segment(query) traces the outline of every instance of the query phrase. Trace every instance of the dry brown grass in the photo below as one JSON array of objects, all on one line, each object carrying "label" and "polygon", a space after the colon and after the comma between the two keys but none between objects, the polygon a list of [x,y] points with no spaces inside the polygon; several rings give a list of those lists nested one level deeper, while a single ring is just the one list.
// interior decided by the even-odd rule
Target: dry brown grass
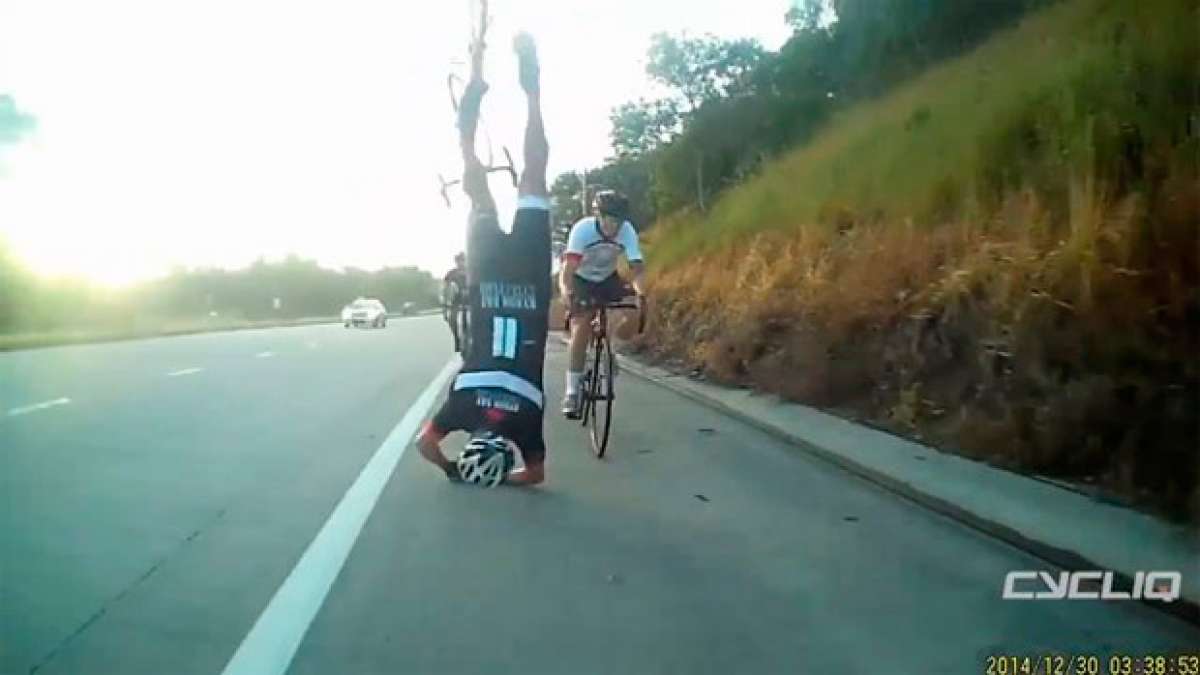
[{"label": "dry brown grass", "polygon": [[1089,476],[1133,498],[1148,489],[1175,514],[1184,509],[1197,480],[1196,433],[1198,322],[1196,223],[1200,221],[1200,183],[1194,176],[1174,179],[1151,204],[1135,194],[1118,198],[1088,175],[1071,180],[1067,214],[1057,217],[1032,190],[1013,193],[988,218],[964,218],[934,228],[911,223],[849,222],[837,229],[814,225],[758,234],[746,242],[651,275],[654,307],[646,346],[683,359],[718,381],[754,385],[812,405],[850,408],[910,433],[918,433],[972,455],[1023,469],[1072,476]]},{"label": "dry brown grass", "polygon": [[[1021,469],[1092,480],[1130,498],[1156,504],[1177,515],[1200,506],[1200,360],[1200,224],[1200,128],[1197,118],[1195,3],[1175,0],[1063,0],[962,57],[939,65],[888,94],[848,109],[810,142],[768,163],[759,175],[725,192],[706,212],[680,212],[659,222],[649,238],[654,313],[642,348],[702,369],[712,378],[760,387],[800,401],[852,412],[978,458]],[[906,123],[918,111],[931,121],[914,128]]]}]

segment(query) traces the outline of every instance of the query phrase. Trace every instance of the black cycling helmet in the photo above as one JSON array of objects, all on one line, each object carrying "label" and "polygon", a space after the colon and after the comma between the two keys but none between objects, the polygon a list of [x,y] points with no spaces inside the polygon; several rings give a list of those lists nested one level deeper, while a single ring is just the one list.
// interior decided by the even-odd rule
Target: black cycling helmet
[{"label": "black cycling helmet", "polygon": [[601,214],[614,216],[620,218],[627,218],[629,207],[629,201],[624,195],[612,190],[605,190],[595,193],[593,200],[593,208],[597,213]]}]

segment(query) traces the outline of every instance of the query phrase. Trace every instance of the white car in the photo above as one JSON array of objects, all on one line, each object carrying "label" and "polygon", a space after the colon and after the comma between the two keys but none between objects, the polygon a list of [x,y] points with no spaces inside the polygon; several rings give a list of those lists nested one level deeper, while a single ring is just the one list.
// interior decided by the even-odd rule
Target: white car
[{"label": "white car", "polygon": [[387,322],[387,310],[380,300],[372,298],[359,298],[343,308],[341,318],[346,329],[352,326],[361,327],[384,328]]}]

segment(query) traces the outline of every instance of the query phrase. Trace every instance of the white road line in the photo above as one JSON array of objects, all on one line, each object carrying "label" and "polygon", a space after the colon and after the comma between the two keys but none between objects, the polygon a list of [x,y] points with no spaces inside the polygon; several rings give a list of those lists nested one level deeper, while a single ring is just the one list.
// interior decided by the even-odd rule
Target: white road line
[{"label": "white road line", "polygon": [[459,365],[457,358],[452,358],[433,379],[367,463],[268,604],[223,670],[223,675],[282,675],[287,669],[311,623],[314,619],[395,467],[415,435],[421,422]]},{"label": "white road line", "polygon": [[189,375],[201,372],[203,371],[203,368],[194,367],[196,368],[190,368],[178,370],[167,373],[167,377],[176,377]]},{"label": "white road line", "polygon": [[15,416],[22,415],[42,410],[53,407],[70,404],[71,399],[64,397],[56,399],[25,406],[13,408],[7,411],[7,416]]},{"label": "white road line", "polygon": [[269,358],[274,356],[274,353],[271,351],[264,351],[256,354],[256,358]]}]

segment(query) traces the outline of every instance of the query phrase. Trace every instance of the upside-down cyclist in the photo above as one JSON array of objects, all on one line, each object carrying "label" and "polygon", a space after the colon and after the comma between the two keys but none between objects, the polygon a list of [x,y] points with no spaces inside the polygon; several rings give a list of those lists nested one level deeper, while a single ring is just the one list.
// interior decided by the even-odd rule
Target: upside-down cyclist
[{"label": "upside-down cyclist", "polygon": [[[562,406],[563,415],[572,419],[578,418],[580,407],[580,389],[587,349],[592,333],[590,317],[596,303],[616,303],[635,294],[640,302],[644,296],[643,279],[644,265],[637,232],[628,220],[628,199],[616,191],[606,190],[596,194],[593,201],[594,216],[584,217],[575,223],[569,234],[559,280],[560,290],[572,318],[565,397]],[[627,282],[618,274],[618,264],[622,254],[627,259],[632,276]],[[617,330],[618,335],[626,334],[633,318],[624,312]]]},{"label": "upside-down cyclist", "polygon": [[[551,284],[549,198],[545,177],[549,148],[544,134],[540,106],[539,68],[533,39],[523,33],[513,41],[519,64],[519,80],[528,101],[528,117],[524,141],[525,166],[519,181],[517,207],[511,234],[502,232],[487,181],[487,170],[475,153],[475,134],[481,101],[487,86],[482,79],[483,39],[478,35],[472,47],[472,73],[459,107],[460,142],[465,166],[462,184],[472,203],[467,240],[467,267],[470,338],[462,367],[453,382],[446,402],[417,439],[420,453],[428,461],[440,467],[448,478],[491,486],[504,482],[528,486],[544,481],[543,372]],[[447,432],[468,431],[472,436],[456,463],[446,459],[439,446]],[[519,449],[526,467],[510,472],[513,443]]]}]

